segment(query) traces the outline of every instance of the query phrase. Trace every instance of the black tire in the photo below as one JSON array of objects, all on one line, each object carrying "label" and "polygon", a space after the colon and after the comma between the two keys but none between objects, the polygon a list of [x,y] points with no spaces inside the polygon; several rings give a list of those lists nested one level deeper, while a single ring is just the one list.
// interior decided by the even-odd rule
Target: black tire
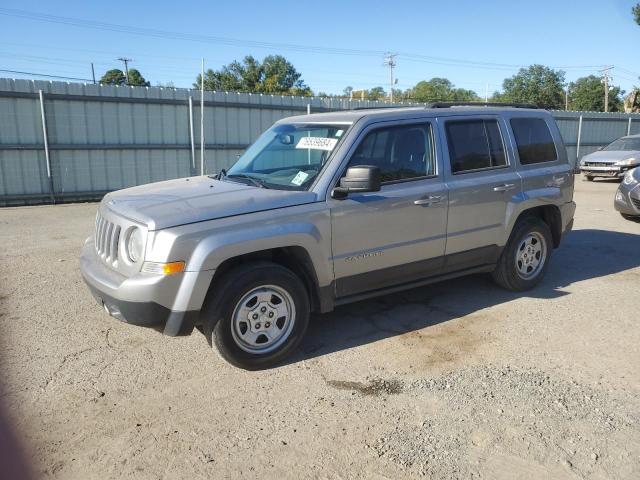
[{"label": "black tire", "polygon": [[[513,291],[524,291],[535,287],[543,278],[548,267],[553,247],[553,242],[551,232],[548,225],[539,218],[530,216],[520,219],[516,224],[513,229],[509,239],[501,255],[495,270],[492,274],[494,281],[503,288]],[[519,272],[516,263],[516,257],[519,253],[518,250],[524,240],[531,234],[544,240],[544,254],[540,253],[545,259],[535,275],[530,278],[523,278]]]},{"label": "black tire", "polygon": [[589,182],[593,182],[594,181],[594,177],[589,175],[584,175],[584,179]]},{"label": "black tire", "polygon": [[[272,367],[280,363],[296,349],[307,330],[310,314],[310,305],[308,293],[302,282],[294,273],[278,264],[267,262],[257,262],[238,267],[227,273],[214,285],[214,289],[208,297],[203,310],[203,330],[209,344],[215,347],[222,358],[237,367],[248,370],[259,370]],[[241,346],[242,340],[235,340],[239,333],[234,333],[234,312],[240,301],[253,290],[263,286],[275,286],[289,294],[294,306],[295,312],[290,332],[275,349],[264,353],[247,351]],[[245,322],[248,330],[249,322]]]}]

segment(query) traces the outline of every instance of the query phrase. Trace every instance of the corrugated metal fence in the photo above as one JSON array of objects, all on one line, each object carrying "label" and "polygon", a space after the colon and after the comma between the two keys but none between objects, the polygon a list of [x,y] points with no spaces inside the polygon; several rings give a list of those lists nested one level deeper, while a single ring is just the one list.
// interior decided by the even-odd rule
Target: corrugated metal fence
[{"label": "corrugated metal fence", "polygon": [[[106,192],[139,184],[200,173],[200,95],[198,91],[151,88],[116,87],[56,82],[0,79],[0,206],[96,199]],[[372,106],[377,102],[216,92],[205,92],[204,111],[205,139],[205,173],[212,173],[231,165],[242,151],[264,130],[280,118],[312,111],[317,112]],[[562,132],[570,158],[586,154],[622,135],[640,132],[640,115],[563,112],[553,112]]]}]

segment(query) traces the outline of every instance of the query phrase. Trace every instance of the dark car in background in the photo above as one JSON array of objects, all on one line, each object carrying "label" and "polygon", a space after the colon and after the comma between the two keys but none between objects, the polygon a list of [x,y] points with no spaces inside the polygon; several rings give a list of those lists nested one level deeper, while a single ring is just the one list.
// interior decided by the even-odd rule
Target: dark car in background
[{"label": "dark car in background", "polygon": [[631,135],[619,138],[603,148],[595,152],[584,156],[580,162],[580,170],[587,181],[593,181],[594,177],[617,178],[622,178],[628,170],[632,169],[640,165],[640,135]]}]

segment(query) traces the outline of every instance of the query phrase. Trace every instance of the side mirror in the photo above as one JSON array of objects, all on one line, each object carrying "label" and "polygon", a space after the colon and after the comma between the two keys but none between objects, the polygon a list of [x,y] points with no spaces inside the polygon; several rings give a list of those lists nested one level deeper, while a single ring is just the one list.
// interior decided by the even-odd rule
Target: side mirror
[{"label": "side mirror", "polygon": [[348,168],[345,175],[340,181],[340,186],[333,189],[332,194],[332,198],[337,199],[343,199],[347,197],[349,193],[364,192],[375,192],[380,191],[381,185],[381,173],[379,168],[375,166],[364,166],[356,166]]}]

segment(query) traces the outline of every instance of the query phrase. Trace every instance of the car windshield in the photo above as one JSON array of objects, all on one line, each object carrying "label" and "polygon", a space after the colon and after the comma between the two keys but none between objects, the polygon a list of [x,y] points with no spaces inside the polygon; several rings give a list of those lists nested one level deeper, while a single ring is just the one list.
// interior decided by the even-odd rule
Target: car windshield
[{"label": "car windshield", "polygon": [[620,138],[603,148],[603,150],[608,151],[623,151],[640,150],[640,138]]},{"label": "car windshield", "polygon": [[245,181],[268,188],[295,190],[306,190],[322,169],[349,126],[345,124],[279,124],[272,127],[260,136],[257,140],[237,161],[227,172],[226,179],[233,181]]}]

